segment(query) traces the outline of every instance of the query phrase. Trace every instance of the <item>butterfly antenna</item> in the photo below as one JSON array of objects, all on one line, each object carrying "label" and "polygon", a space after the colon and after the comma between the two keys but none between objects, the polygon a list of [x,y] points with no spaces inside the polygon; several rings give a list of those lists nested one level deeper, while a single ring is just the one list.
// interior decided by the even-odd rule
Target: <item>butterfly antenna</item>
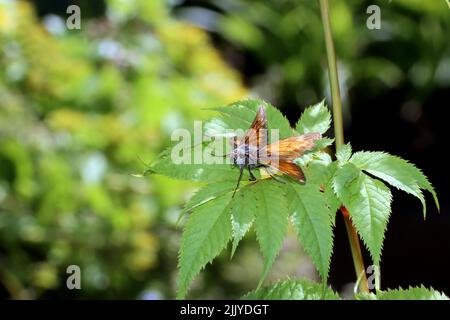
[{"label": "butterfly antenna", "polygon": [[213,152],[211,152],[211,156],[216,157],[220,157],[224,158],[230,155],[231,154],[217,155]]}]

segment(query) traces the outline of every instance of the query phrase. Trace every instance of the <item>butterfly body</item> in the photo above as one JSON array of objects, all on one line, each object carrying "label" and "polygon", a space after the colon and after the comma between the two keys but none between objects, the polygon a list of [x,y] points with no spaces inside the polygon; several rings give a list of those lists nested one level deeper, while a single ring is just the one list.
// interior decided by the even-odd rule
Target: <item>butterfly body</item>
[{"label": "butterfly body", "polygon": [[232,163],[240,168],[244,168],[247,167],[251,169],[257,168],[260,164],[258,162],[258,149],[256,146],[247,144],[241,144],[234,149],[231,154]]},{"label": "butterfly body", "polygon": [[243,170],[247,169],[252,180],[256,180],[252,172],[253,169],[260,168],[264,168],[271,177],[275,178],[274,174],[279,173],[287,175],[300,182],[305,182],[305,177],[302,170],[293,161],[301,156],[306,152],[314,148],[314,141],[321,138],[321,133],[308,133],[303,135],[291,137],[277,141],[269,145],[267,135],[267,121],[264,107],[260,106],[253,122],[248,130],[242,139],[233,138],[233,149],[230,155],[232,164],[240,168],[240,173],[235,191],[236,191],[242,178]]}]

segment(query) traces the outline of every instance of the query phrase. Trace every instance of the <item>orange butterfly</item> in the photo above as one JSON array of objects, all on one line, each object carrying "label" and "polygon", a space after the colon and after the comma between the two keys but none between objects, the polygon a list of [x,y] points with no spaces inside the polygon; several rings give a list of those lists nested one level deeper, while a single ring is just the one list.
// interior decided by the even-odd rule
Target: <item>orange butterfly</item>
[{"label": "orange butterfly", "polygon": [[233,143],[233,149],[231,153],[231,159],[232,163],[240,168],[240,172],[237,185],[234,191],[233,196],[238,188],[241,180],[244,169],[247,169],[252,181],[256,180],[251,169],[264,168],[271,177],[275,178],[274,173],[279,172],[301,182],[305,182],[305,177],[303,171],[293,161],[302,156],[304,152],[314,148],[314,141],[321,138],[321,133],[308,133],[303,135],[291,137],[278,141],[268,145],[267,130],[267,121],[264,107],[260,106],[255,118],[251,126],[242,139],[234,138]]}]

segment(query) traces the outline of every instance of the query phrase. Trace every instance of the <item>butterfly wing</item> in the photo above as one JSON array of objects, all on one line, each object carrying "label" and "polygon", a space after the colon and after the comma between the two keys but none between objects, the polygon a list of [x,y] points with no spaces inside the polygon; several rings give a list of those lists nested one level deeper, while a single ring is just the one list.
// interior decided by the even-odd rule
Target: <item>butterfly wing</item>
[{"label": "butterfly wing", "polygon": [[315,145],[314,141],[321,138],[321,133],[308,133],[303,135],[299,136],[290,137],[273,143],[265,148],[268,157],[272,159],[293,160],[300,157],[307,151],[313,149]]},{"label": "butterfly wing", "polygon": [[272,176],[277,173],[281,173],[289,176],[296,180],[301,182],[305,182],[305,177],[303,172],[302,169],[293,162],[280,160],[277,165],[273,165],[264,167],[268,174]]},{"label": "butterfly wing", "polygon": [[305,177],[302,171],[293,161],[302,156],[305,152],[314,148],[314,141],[321,138],[321,133],[308,133],[303,135],[291,137],[278,141],[267,146],[262,149],[260,155],[259,162],[264,165],[271,167],[293,178],[302,182],[305,182]]},{"label": "butterfly wing", "polygon": [[235,137],[233,143],[235,148],[240,145],[244,144],[254,146],[260,148],[266,146],[268,142],[267,137],[267,120],[264,107],[260,106],[254,119],[250,127],[242,138]]}]

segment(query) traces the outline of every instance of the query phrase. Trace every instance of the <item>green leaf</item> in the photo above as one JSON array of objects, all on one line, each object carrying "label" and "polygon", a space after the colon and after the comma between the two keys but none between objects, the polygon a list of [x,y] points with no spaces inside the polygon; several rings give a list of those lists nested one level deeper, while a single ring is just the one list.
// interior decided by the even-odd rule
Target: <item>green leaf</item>
[{"label": "green leaf", "polygon": [[240,118],[236,118],[225,115],[223,115],[211,119],[206,122],[204,126],[204,132],[206,136],[215,137],[220,137],[231,138],[235,136],[236,134],[235,130],[240,129],[244,132],[248,129],[247,126],[250,126],[247,121]]},{"label": "green leaf", "polygon": [[[357,177],[358,178],[361,172],[356,166],[351,163],[347,163],[341,167],[337,168],[334,174],[332,182],[332,186],[337,196],[342,200],[342,195],[346,195],[350,196],[349,192],[356,193],[360,190],[357,185],[352,184],[355,179],[358,183]],[[348,189],[353,186],[352,190]]]},{"label": "green leaf", "polygon": [[320,284],[305,280],[285,280],[249,293],[241,298],[245,300],[339,300],[340,296],[329,288],[325,288]]},{"label": "green leaf", "polygon": [[[241,129],[245,131],[249,129],[255,117],[257,111],[260,106],[264,106],[266,113],[269,131],[267,136],[270,138],[272,129],[279,130],[279,139],[283,139],[292,136],[294,132],[290,126],[289,122],[277,108],[262,100],[246,100],[233,103],[227,106],[212,109],[223,114],[224,116],[220,118],[220,125],[216,119],[215,127],[216,126],[215,132],[221,132],[216,128],[222,126],[222,133],[227,129]],[[211,128],[212,124],[207,124],[206,127]]]},{"label": "green leaf", "polygon": [[413,167],[412,172],[411,172],[414,176],[417,182],[418,186],[422,189],[429,191],[432,195],[436,206],[439,212],[440,210],[440,206],[437,195],[432,185],[429,181],[428,178],[424,175],[420,169],[409,163],[408,164]]},{"label": "green leaf", "polygon": [[426,214],[426,204],[421,189],[424,189],[432,193],[434,199],[437,207],[439,210],[439,203],[435,191],[431,184],[421,171],[412,164],[401,158],[382,152],[357,152],[351,157],[350,161],[363,170],[385,181],[395,187],[417,197],[422,202],[424,217]]},{"label": "green leaf", "polygon": [[254,219],[256,210],[257,200],[255,193],[254,195],[252,184],[239,189],[236,193],[234,198],[230,203],[229,208],[231,212],[232,230],[233,238],[233,242],[231,256],[232,258],[234,254],[239,242],[244,236],[253,224]]},{"label": "green leaf", "polygon": [[333,161],[327,168],[324,174],[324,181],[322,184],[323,191],[324,193],[331,217],[330,216],[333,226],[335,222],[336,212],[341,206],[341,202],[336,195],[334,191],[333,184],[333,180],[336,172],[338,168],[338,163]]},{"label": "green leaf", "polygon": [[331,122],[331,116],[329,111],[325,104],[325,100],[322,100],[321,102],[313,106],[306,108],[302,114],[296,126],[296,131],[302,134],[312,132],[318,132],[323,134],[329,129]]},{"label": "green leaf", "polygon": [[333,162],[330,155],[325,152],[321,151],[307,154],[295,161],[302,167],[306,177],[307,184],[316,184],[320,185],[325,197],[329,210],[331,220],[334,225],[335,213],[340,206],[340,202],[333,191],[332,184],[332,180],[337,168],[337,162]]},{"label": "green leaf", "polygon": [[360,294],[355,298],[362,300],[449,300],[449,298],[444,294],[431,288],[429,289],[423,286],[417,287],[410,287],[407,289],[389,289],[385,291],[379,291],[375,294]]},{"label": "green leaf", "polygon": [[[214,164],[209,165],[205,164],[173,164],[170,159],[163,159],[152,166],[153,173],[160,174],[171,178],[184,180],[197,181],[211,181],[238,180],[239,172],[236,168],[232,168],[230,164]],[[243,179],[248,179],[248,175],[244,173]]]},{"label": "green leaf", "polygon": [[332,162],[330,155],[325,152],[319,151],[320,152],[309,153],[304,155],[300,158],[296,159],[296,163],[301,167],[302,167],[305,174],[306,180],[308,183],[319,184],[325,183],[327,176],[328,168]]},{"label": "green leaf", "polygon": [[333,245],[333,235],[332,222],[330,218],[331,214],[324,193],[320,192],[320,186],[308,183],[304,185],[296,184],[289,184],[288,201],[290,205],[288,210],[292,213],[292,223],[305,250],[311,257],[321,276],[323,282],[327,281]]},{"label": "green leaf", "polygon": [[218,182],[206,185],[196,191],[194,194],[185,205],[178,218],[176,224],[178,224],[181,220],[185,214],[197,207],[215,199],[225,194],[233,191],[237,183],[230,181],[224,181],[222,182]]},{"label": "green leaf", "polygon": [[[237,181],[239,174],[239,170],[231,165],[227,159],[217,157],[217,163],[208,164],[203,161],[207,155],[209,159],[214,159],[207,150],[209,142],[182,146],[176,150],[174,145],[164,151],[160,156],[146,171],[155,174],[159,174],[176,179],[195,181],[228,181],[232,180]],[[174,161],[173,153],[178,155],[183,153],[187,152],[186,162],[180,162]],[[243,181],[249,178],[248,173],[244,172],[243,175]],[[201,155],[201,159],[196,159],[195,153]]]},{"label": "green leaf", "polygon": [[280,183],[271,179],[257,181],[252,187],[256,198],[256,209],[255,230],[262,254],[265,260],[264,267],[258,287],[261,286],[269,270],[280,250],[285,236],[288,220],[288,210],[284,190],[280,187]]},{"label": "green leaf", "polygon": [[186,212],[190,211],[196,207],[202,205],[219,197],[227,193],[234,191],[236,185],[236,181],[220,181],[222,182],[211,183],[200,188],[194,194],[189,200],[184,207],[183,211]]},{"label": "green leaf", "polygon": [[[388,187],[384,185],[381,181],[373,179],[363,173],[359,173],[356,179],[351,180],[350,185],[336,187],[338,191],[338,196],[348,210],[353,223],[355,227],[369,251],[371,255],[375,265],[379,265],[381,258],[381,254],[384,236],[391,210],[391,204],[392,198],[391,193]],[[337,186],[340,182],[335,180]]]},{"label": "green leaf", "polygon": [[317,150],[323,149],[333,144],[334,143],[334,139],[332,138],[322,138],[320,139],[319,139],[314,142],[315,146],[314,149]]},{"label": "green leaf", "polygon": [[230,215],[227,206],[231,199],[231,194],[227,194],[205,204],[194,208],[186,224],[181,241],[179,260],[179,277],[178,298],[184,298],[188,288],[193,279],[207,263],[212,261],[226,246],[231,237],[231,228]]},{"label": "green leaf", "polygon": [[346,144],[344,145],[343,145],[337,150],[336,155],[337,160],[342,164],[346,163],[350,158],[352,154],[352,148],[350,144]]}]

